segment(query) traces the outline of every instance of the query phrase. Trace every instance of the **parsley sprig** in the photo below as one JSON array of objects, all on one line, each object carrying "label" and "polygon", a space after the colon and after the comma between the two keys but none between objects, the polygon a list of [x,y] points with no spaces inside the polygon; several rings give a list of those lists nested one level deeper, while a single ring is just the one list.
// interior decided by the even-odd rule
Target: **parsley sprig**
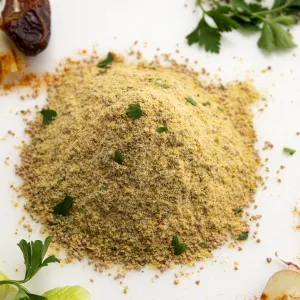
[{"label": "parsley sprig", "polygon": [[[286,28],[294,24],[300,11],[300,0],[275,0],[272,8],[266,8],[256,1],[248,4],[243,0],[231,0],[228,5],[222,5],[214,0],[212,10],[206,10],[202,5],[201,0],[197,0],[197,4],[202,11],[203,15],[196,28],[186,37],[189,45],[196,44],[203,47],[208,51],[216,53],[220,53],[221,39],[222,32],[228,32],[234,30],[246,30],[252,32],[260,32],[261,34],[257,43],[258,47],[265,51],[270,52],[277,50],[283,50],[292,48],[296,46]],[[215,26],[210,25],[207,19],[213,19]]]},{"label": "parsley sprig", "polygon": [[6,280],[0,281],[0,285],[13,285],[17,287],[19,291],[16,296],[15,300],[45,300],[48,298],[38,295],[32,294],[22,285],[30,280],[44,267],[48,266],[49,263],[53,263],[60,262],[54,255],[49,256],[45,259],[44,259],[47,252],[52,239],[51,235],[50,237],[47,237],[44,243],[39,240],[32,242],[28,242],[24,240],[21,240],[18,245],[21,250],[23,254],[26,270],[25,276],[23,280]]}]

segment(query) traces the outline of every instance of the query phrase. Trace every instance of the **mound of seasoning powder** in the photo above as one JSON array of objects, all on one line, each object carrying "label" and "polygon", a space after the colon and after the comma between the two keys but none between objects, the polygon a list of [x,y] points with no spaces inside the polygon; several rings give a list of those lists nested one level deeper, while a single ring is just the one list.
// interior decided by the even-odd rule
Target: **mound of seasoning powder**
[{"label": "mound of seasoning powder", "polygon": [[147,264],[164,269],[175,263],[185,263],[210,257],[212,250],[219,247],[229,240],[247,240],[249,228],[243,217],[243,209],[252,202],[257,180],[256,170],[259,164],[258,154],[253,146],[256,138],[249,106],[259,95],[253,87],[245,83],[236,83],[226,87],[202,86],[195,74],[180,70],[143,64],[129,65],[118,62],[107,68],[106,63],[100,65],[83,63],[59,72],[48,88],[48,105],[27,128],[31,136],[31,142],[24,147],[17,173],[23,177],[24,183],[20,189],[27,202],[25,207],[30,214],[38,218],[51,235],[69,251],[70,256],[80,258],[87,256],[100,268],[115,264],[120,264],[129,268],[135,268]]}]

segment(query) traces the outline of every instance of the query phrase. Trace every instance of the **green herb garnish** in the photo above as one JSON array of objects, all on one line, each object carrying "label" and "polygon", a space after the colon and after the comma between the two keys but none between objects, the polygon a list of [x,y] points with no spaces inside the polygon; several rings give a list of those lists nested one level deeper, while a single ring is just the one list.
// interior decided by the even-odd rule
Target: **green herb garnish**
[{"label": "green herb garnish", "polygon": [[48,266],[49,263],[59,263],[60,261],[54,256],[48,256],[45,260],[44,258],[47,252],[52,239],[52,237],[47,237],[44,243],[39,240],[32,242],[28,242],[24,240],[21,240],[18,245],[22,252],[23,253],[24,261],[26,267],[25,278],[22,280],[4,280],[0,281],[0,285],[13,285],[18,288],[18,292],[15,299],[18,300],[47,300],[47,298],[45,297],[29,293],[29,291],[24,287],[22,285],[30,280],[44,267]]},{"label": "green herb garnish", "polygon": [[123,152],[122,154],[121,149],[120,151],[119,149],[115,151],[115,162],[116,162],[121,165],[122,165],[124,160],[123,157]]},{"label": "green herb garnish", "polygon": [[64,177],[60,179],[56,182],[60,183],[64,182],[66,178]]},{"label": "green herb garnish", "polygon": [[158,127],[156,130],[156,132],[160,133],[167,132],[168,131],[168,127]]},{"label": "green herb garnish", "polygon": [[295,150],[290,148],[286,148],[286,147],[282,150],[286,153],[292,155],[297,151]]},{"label": "green herb garnish", "polygon": [[249,235],[249,232],[245,232],[241,233],[238,237],[237,240],[247,240]]},{"label": "green herb garnish", "polygon": [[295,47],[296,45],[292,40],[290,35],[289,32],[284,29],[278,21],[266,21],[263,26],[262,31],[262,33],[258,42],[258,44],[259,48],[263,49],[269,52],[282,49],[287,49]]},{"label": "green herb garnish", "polygon": [[195,30],[186,37],[189,45],[196,43],[200,44],[198,45],[200,46],[204,46],[206,51],[212,52],[219,53],[220,49],[220,44],[221,36],[220,31],[216,28],[211,27],[205,20],[204,17],[203,17],[197,26]]},{"label": "green herb garnish", "polygon": [[234,209],[233,210],[234,214],[239,214],[243,212],[243,209],[241,208],[236,208]]},{"label": "green herb garnish", "polygon": [[187,248],[187,245],[183,243],[180,242],[178,236],[173,236],[172,243],[173,248],[175,256],[176,255],[180,255],[185,252],[186,252]]},{"label": "green herb garnish", "polygon": [[185,98],[187,101],[188,102],[194,106],[197,106],[197,104],[195,100],[189,96]]},{"label": "green herb garnish", "polygon": [[135,120],[139,119],[142,115],[142,110],[140,106],[140,104],[129,104],[128,109],[126,111],[127,116],[131,117],[134,121]]},{"label": "green herb garnish", "polygon": [[160,83],[156,81],[155,83],[156,85],[161,87],[165,89],[169,88],[170,86],[169,85]]},{"label": "green herb garnish", "polygon": [[56,111],[52,110],[44,109],[40,112],[43,117],[43,123],[44,125],[48,124],[54,120],[57,115]]},{"label": "green herb garnish", "polygon": [[[247,3],[243,0],[232,0],[227,4],[220,3],[215,0],[212,10],[205,10],[202,5],[201,0],[197,0],[197,4],[202,11],[203,15],[196,28],[186,37],[189,45],[196,43],[200,46],[204,46],[207,51],[219,53],[222,33],[240,29],[250,32],[262,32],[257,43],[259,48],[269,52],[277,50],[289,49],[297,46],[292,40],[291,36],[285,27],[293,25],[300,10],[300,2],[297,0],[275,0],[272,8],[263,7],[258,1]],[[206,22],[207,18],[213,19],[215,27]]]},{"label": "green herb garnish", "polygon": [[102,61],[97,64],[97,67],[102,68],[106,68],[110,66],[114,61],[114,55],[110,52],[109,52],[106,59]]},{"label": "green herb garnish", "polygon": [[202,248],[207,248],[208,246],[206,242],[201,242],[200,245]]},{"label": "green herb garnish", "polygon": [[55,206],[54,209],[54,214],[59,215],[68,216],[70,213],[71,208],[72,210],[73,202],[76,198],[75,196],[67,195],[66,195],[63,201]]},{"label": "green herb garnish", "polygon": [[212,104],[208,101],[207,101],[202,103],[204,107],[205,106],[207,106]]}]

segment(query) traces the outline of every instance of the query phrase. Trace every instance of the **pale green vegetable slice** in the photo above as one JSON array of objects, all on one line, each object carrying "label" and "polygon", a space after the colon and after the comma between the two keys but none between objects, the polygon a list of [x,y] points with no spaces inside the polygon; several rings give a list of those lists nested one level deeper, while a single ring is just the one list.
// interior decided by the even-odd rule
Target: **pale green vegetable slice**
[{"label": "pale green vegetable slice", "polygon": [[[18,290],[15,286],[11,285],[6,285],[0,285],[0,299],[3,300],[14,300],[18,292]],[[8,280],[9,279],[7,276],[0,272],[0,281],[4,280]]]},{"label": "pale green vegetable slice", "polygon": [[271,300],[282,299],[286,300],[293,299],[300,299],[300,273],[296,271],[288,270],[284,270],[276,273],[271,277],[260,299],[266,299]]},{"label": "pale green vegetable slice", "polygon": [[62,287],[56,288],[47,292],[43,295],[45,298],[46,296],[48,300],[91,300],[90,293],[81,286],[65,286],[67,287]]}]

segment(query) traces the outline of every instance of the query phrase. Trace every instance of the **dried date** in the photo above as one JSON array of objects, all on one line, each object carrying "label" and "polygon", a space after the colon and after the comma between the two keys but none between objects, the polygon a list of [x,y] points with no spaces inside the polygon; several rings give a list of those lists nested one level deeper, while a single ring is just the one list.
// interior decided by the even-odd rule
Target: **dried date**
[{"label": "dried date", "polygon": [[49,0],[7,0],[2,13],[3,22],[1,26],[3,31],[10,37],[20,51],[27,56],[35,56],[44,50],[48,45],[51,33],[51,10]]}]

